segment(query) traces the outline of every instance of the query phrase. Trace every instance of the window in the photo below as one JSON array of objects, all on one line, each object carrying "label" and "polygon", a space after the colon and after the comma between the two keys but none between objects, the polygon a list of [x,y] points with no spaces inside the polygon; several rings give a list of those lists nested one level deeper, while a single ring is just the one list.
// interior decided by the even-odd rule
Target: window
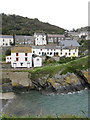
[{"label": "window", "polygon": [[68,54],[71,55],[71,53]]},{"label": "window", "polygon": [[64,54],[67,55],[67,53]]},{"label": "window", "polygon": [[11,57],[10,58],[11,60]]},{"label": "window", "polygon": [[36,60],[39,61],[39,59]]},{"label": "window", "polygon": [[25,53],[25,56],[27,56],[27,53]]},{"label": "window", "polygon": [[3,44],[4,46],[4,43]]},{"label": "window", "polygon": [[62,51],[61,54],[62,56]]},{"label": "window", "polygon": [[25,57],[25,61],[28,61],[27,57],[26,59]]},{"label": "window", "polygon": [[16,58],[16,61],[19,61],[19,58]]},{"label": "window", "polygon": [[52,55],[52,52],[50,52],[50,55]]},{"label": "window", "polygon": [[4,38],[3,41],[4,43]]},{"label": "window", "polygon": [[16,56],[18,56],[18,53],[16,53]]},{"label": "window", "polygon": [[41,50],[42,52],[42,49]]},{"label": "window", "polygon": [[41,52],[38,53],[41,54]]},{"label": "window", "polygon": [[23,65],[23,63],[19,63],[21,64],[22,67]]}]

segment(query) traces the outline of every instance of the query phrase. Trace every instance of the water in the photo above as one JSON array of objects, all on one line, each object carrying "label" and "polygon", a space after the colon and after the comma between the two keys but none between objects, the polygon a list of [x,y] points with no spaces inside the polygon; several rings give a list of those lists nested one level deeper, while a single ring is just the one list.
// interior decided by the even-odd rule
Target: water
[{"label": "water", "polygon": [[17,94],[16,93],[16,97],[12,100],[8,100],[10,101],[4,106],[3,111],[4,112],[7,114],[12,114],[16,116],[35,116],[40,115],[38,116],[50,115],[54,115],[52,116],[67,114],[71,115],[71,114],[73,115],[88,116],[88,91],[85,90],[80,92],[72,94],[71,93],[63,95],[64,94],[60,95],[57,95],[52,93],[51,95],[43,95],[37,91],[33,91]]}]

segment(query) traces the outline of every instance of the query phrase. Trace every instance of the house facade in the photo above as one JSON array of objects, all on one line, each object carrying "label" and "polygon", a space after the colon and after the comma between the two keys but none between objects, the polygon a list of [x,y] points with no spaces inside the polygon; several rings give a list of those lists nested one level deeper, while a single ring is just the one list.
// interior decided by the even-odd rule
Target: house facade
[{"label": "house facade", "polygon": [[53,34],[47,34],[47,40],[48,44],[51,43],[57,44],[61,41],[59,40],[64,40],[65,39],[65,35],[61,35]]},{"label": "house facade", "polygon": [[32,67],[32,49],[29,47],[13,47],[11,50],[11,67],[15,67],[13,68],[20,67],[25,67],[29,68]]},{"label": "house facade", "polygon": [[36,45],[46,45],[47,43],[46,34],[44,33],[34,33],[35,46]]},{"label": "house facade", "polygon": [[24,45],[22,44],[27,45],[34,45],[34,36],[29,36],[19,35],[15,35],[15,45]]},{"label": "house facade", "polygon": [[13,36],[11,35],[0,35],[0,46],[12,46],[10,45],[14,43],[14,41]]}]

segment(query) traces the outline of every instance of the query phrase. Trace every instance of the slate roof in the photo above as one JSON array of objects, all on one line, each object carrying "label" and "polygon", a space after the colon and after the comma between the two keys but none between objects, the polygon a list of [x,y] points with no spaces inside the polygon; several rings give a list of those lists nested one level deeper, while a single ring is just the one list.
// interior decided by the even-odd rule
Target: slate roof
[{"label": "slate roof", "polygon": [[4,38],[2,39],[7,38],[13,38],[13,36],[11,35],[0,35],[0,38]]},{"label": "slate roof", "polygon": [[33,34],[40,35],[44,35],[46,34],[41,32],[40,34],[40,32],[37,32]]},{"label": "slate roof", "polygon": [[62,46],[58,46],[54,45],[51,46],[49,45],[45,46],[32,46],[33,49],[62,49]]},{"label": "slate roof", "polygon": [[17,35],[16,34],[15,39],[21,41],[19,42],[23,42],[25,40],[29,41],[29,40],[33,41],[34,40],[34,36],[25,36],[21,35]]},{"label": "slate roof", "polygon": [[51,37],[61,37],[59,38],[66,37],[64,35],[54,34],[49,34],[46,36]]},{"label": "slate roof", "polygon": [[68,46],[69,47],[70,46],[77,47],[81,46],[79,44],[76,40],[62,40],[61,42],[60,40],[60,45],[67,47]]}]

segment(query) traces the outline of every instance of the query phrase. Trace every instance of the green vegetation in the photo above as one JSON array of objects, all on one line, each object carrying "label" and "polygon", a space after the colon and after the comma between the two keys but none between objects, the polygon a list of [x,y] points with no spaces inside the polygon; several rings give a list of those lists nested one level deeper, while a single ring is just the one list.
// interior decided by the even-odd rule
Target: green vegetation
[{"label": "green vegetation", "polygon": [[36,19],[32,19],[25,17],[24,17],[17,15],[7,15],[3,13],[2,16],[2,34],[10,34],[25,35],[33,35],[34,32],[42,32],[44,31],[46,33],[59,34],[63,34],[65,30],[62,28],[58,27],[54,25],[50,25],[52,24],[42,22],[35,18]]},{"label": "green vegetation", "polygon": [[65,120],[65,118],[68,118],[68,120],[78,120],[76,119],[81,120],[90,120],[89,118],[82,116],[69,115],[65,115],[57,116],[58,115],[54,116],[49,115],[51,116],[27,116],[29,117],[25,116],[27,117],[22,117],[20,116],[18,117],[11,115],[10,116],[5,114],[2,114],[2,120],[15,120],[20,119],[29,120],[30,118],[30,120],[34,119],[39,120],[40,119],[41,120],[45,119],[46,120],[51,120],[49,119],[56,120],[54,119],[61,120]]},{"label": "green vegetation", "polygon": [[89,53],[87,54],[90,54],[90,40],[82,40],[78,43],[80,44],[79,50],[79,54],[82,55],[83,55],[83,53],[87,50],[89,50]]},{"label": "green vegetation", "polygon": [[11,55],[11,49],[7,49],[5,53],[6,56]]},{"label": "green vegetation", "polygon": [[6,56],[4,55],[0,55],[0,61],[5,61],[6,60]]},{"label": "green vegetation", "polygon": [[51,66],[46,66],[39,68],[34,69],[30,72],[35,73],[48,73],[53,75],[53,74],[58,72],[60,69],[62,72],[62,74],[64,74],[68,72],[74,72],[75,69],[82,70],[83,69],[87,69],[89,67],[90,63],[88,63],[88,59],[90,59],[90,56],[86,56],[81,58],[68,62],[68,63],[59,64]]}]

